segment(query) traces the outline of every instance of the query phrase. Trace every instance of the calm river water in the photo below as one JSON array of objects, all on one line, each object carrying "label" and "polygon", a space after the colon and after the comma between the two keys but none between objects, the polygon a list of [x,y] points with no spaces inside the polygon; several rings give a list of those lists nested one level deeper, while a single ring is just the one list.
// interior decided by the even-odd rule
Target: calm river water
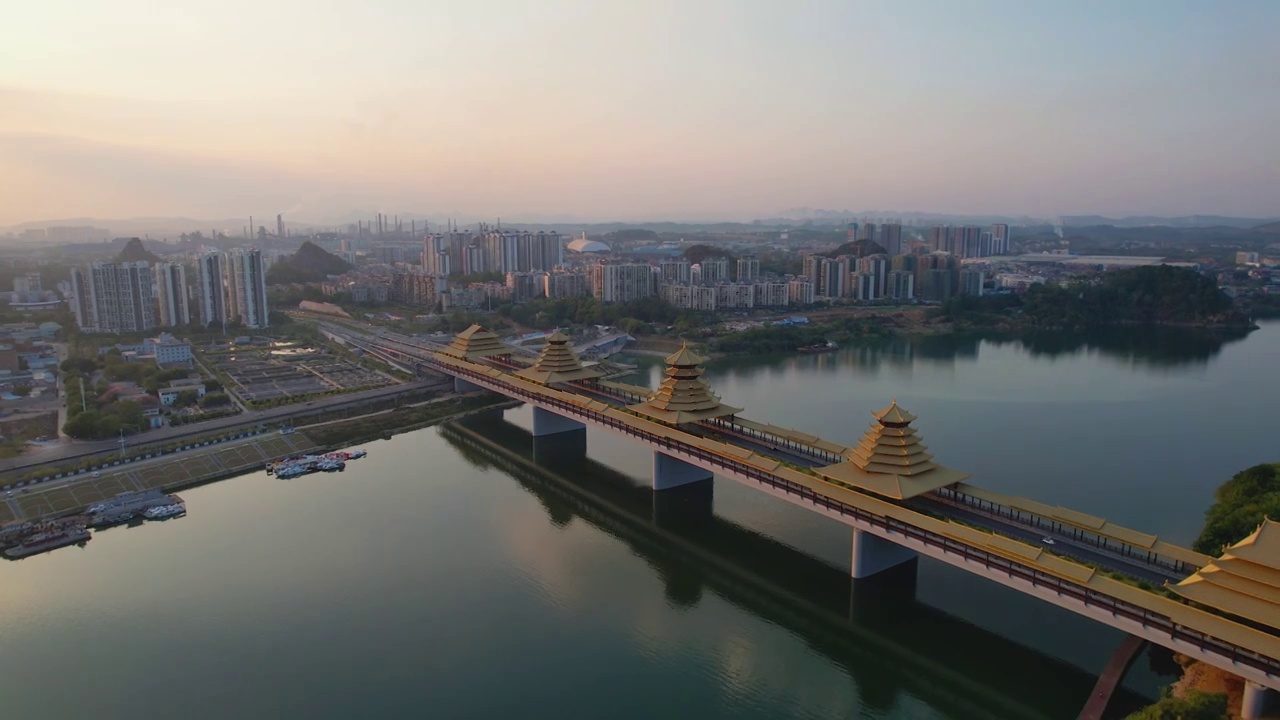
[{"label": "calm river water", "polygon": [[[187,491],[188,517],[98,533],[90,544],[0,566],[0,699],[10,717],[368,718],[1073,718],[1119,637],[1115,632],[927,559],[915,569],[856,584],[847,580],[849,529],[725,480],[716,480],[713,498],[653,499],[647,488],[648,454],[621,439],[591,430],[586,459],[553,444],[532,448],[529,410],[522,408],[378,441],[343,473],[282,481],[257,473]],[[1194,341],[1183,333],[1120,333],[1001,342],[942,338],[848,349],[827,355],[714,362],[706,375],[723,398],[752,416],[852,443],[891,398],[921,417],[915,424],[940,462],[972,472],[976,484],[1082,510],[1181,542],[1193,540],[1215,485],[1246,465],[1278,459],[1280,325],[1270,324],[1241,341]],[[1135,707],[1165,682],[1144,659],[1132,671],[1122,705]],[[650,359],[638,359],[651,379],[658,371]]]}]

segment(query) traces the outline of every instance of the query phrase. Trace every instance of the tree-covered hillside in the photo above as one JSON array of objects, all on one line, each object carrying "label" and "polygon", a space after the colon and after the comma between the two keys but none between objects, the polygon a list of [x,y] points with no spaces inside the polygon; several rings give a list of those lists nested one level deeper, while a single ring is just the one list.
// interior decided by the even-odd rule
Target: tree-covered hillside
[{"label": "tree-covered hillside", "polygon": [[1175,324],[1217,326],[1248,326],[1248,320],[1213,280],[1190,268],[1159,265],[1130,268],[1107,273],[1092,283],[1082,282],[1063,286],[1044,284],[1032,286],[1022,298],[1022,312],[1037,325],[1049,327],[1080,327],[1111,324]]}]

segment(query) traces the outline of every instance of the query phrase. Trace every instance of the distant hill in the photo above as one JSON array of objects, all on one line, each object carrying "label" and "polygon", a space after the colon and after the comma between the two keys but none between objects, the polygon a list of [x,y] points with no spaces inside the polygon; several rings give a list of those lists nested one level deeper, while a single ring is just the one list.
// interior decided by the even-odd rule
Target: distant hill
[{"label": "distant hill", "polygon": [[135,237],[129,239],[122,250],[114,257],[114,262],[133,262],[144,261],[154,263],[159,262],[160,258],[146,249],[140,238]]},{"label": "distant hill", "polygon": [[1252,229],[1257,232],[1272,234],[1280,234],[1280,222],[1274,222],[1258,226]]},{"label": "distant hill", "polygon": [[351,269],[352,264],[328,252],[308,240],[302,244],[294,254],[276,263],[267,271],[267,284],[280,284],[320,282],[330,275],[339,275]]},{"label": "distant hill", "polygon": [[1209,215],[1198,215],[1178,217],[1144,216],[1134,216],[1115,219],[1093,215],[1083,216],[1062,216],[1060,219],[1064,225],[1075,227],[1102,226],[1108,225],[1120,228],[1155,227],[1180,228],[1210,228],[1215,227],[1250,228],[1267,221],[1267,218],[1245,218]]},{"label": "distant hill", "polygon": [[875,254],[887,254],[886,250],[876,242],[865,239],[861,239],[853,242],[848,242],[841,245],[833,250],[823,253],[824,256],[832,258],[838,257],[844,255],[850,255],[859,258]]}]

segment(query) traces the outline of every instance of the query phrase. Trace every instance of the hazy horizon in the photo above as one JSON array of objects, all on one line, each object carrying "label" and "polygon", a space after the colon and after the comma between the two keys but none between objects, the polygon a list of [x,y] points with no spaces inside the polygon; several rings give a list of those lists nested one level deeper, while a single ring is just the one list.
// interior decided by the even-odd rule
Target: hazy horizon
[{"label": "hazy horizon", "polygon": [[280,3],[151,4],[129,0],[98,6],[54,0],[16,7],[0,31],[0,102],[15,111],[0,116],[0,171],[15,181],[0,198],[0,225],[67,217],[257,217],[270,227],[277,212],[303,221],[365,209],[470,217],[568,217],[597,221],[745,221],[793,208],[921,208],[922,212],[963,215],[1221,215],[1266,218],[1280,216],[1280,145],[1272,137],[1280,115],[1280,50],[1268,33],[1280,24],[1280,4],[1137,1],[1046,6],[1010,2],[889,4],[723,2],[685,3],[489,2]]}]

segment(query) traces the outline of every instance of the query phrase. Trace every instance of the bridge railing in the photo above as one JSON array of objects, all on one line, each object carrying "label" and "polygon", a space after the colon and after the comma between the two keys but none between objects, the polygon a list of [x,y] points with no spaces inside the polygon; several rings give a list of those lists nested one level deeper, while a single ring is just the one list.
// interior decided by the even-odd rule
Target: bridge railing
[{"label": "bridge railing", "polygon": [[1018,562],[974,547],[965,543],[843,502],[745,463],[669,437],[648,432],[622,420],[552,396],[530,391],[465,367],[428,360],[429,364],[446,373],[465,376],[477,385],[488,386],[504,394],[551,407],[567,415],[573,415],[637,438],[672,453],[678,453],[750,479],[882,531],[886,535],[898,535],[1016,579],[1110,613],[1158,631],[1175,641],[1188,644],[1237,664],[1249,667],[1274,677],[1280,677],[1280,659],[1268,657],[1175,622],[1167,616]]},{"label": "bridge railing", "polygon": [[1178,574],[1189,575],[1200,568],[1184,561],[1162,555],[1151,549],[1127,543],[1024,510],[1014,508],[970,495],[951,488],[940,488],[933,495],[936,499],[970,508],[978,512],[1032,526],[1071,537],[1077,541],[1091,545],[1107,553],[1161,567]]}]

